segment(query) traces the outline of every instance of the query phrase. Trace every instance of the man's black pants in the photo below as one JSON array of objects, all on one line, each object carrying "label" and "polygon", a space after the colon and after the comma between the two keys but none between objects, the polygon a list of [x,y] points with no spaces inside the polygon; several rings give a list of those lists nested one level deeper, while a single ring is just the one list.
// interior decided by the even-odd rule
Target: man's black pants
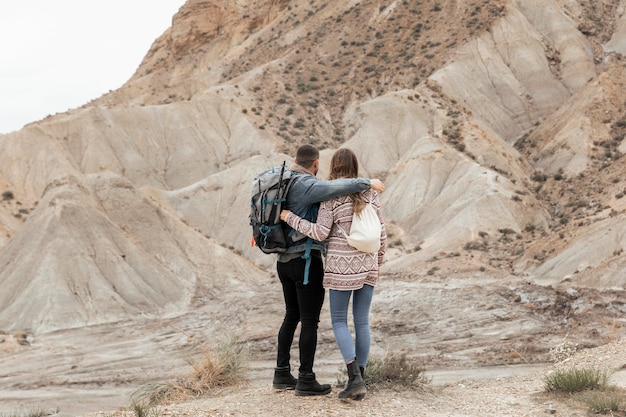
[{"label": "man's black pants", "polygon": [[277,367],[290,366],[290,351],[296,329],[299,322],[301,323],[299,342],[300,373],[308,373],[313,372],[313,366],[317,342],[317,333],[320,313],[324,300],[325,292],[322,283],[324,273],[322,259],[317,256],[312,256],[309,272],[309,281],[307,285],[303,285],[306,260],[301,258],[296,258],[288,262],[277,262],[277,272],[282,285],[285,304],[285,316],[278,334],[278,344]]}]

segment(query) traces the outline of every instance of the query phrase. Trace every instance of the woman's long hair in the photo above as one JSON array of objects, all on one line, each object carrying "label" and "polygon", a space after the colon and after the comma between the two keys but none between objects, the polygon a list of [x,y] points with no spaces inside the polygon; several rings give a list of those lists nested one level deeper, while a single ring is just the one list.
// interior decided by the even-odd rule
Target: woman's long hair
[{"label": "woman's long hair", "polygon": [[[353,151],[347,148],[339,148],[333,155],[331,159],[331,164],[329,178],[329,180],[343,178],[355,178],[359,177],[359,170],[357,158]],[[353,203],[353,208],[355,213],[358,214],[362,211],[366,204],[366,203],[361,193],[356,193],[349,196]]]}]

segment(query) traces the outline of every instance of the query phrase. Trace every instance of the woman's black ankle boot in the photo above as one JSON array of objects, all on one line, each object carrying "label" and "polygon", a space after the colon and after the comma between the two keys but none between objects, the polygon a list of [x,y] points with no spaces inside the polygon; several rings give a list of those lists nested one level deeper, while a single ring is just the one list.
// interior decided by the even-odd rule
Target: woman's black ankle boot
[{"label": "woman's black ankle boot", "polygon": [[348,377],[348,381],[346,385],[344,390],[339,393],[338,398],[350,398],[356,400],[361,400],[366,396],[367,390],[361,374],[361,371],[355,359],[354,361],[347,364]]}]

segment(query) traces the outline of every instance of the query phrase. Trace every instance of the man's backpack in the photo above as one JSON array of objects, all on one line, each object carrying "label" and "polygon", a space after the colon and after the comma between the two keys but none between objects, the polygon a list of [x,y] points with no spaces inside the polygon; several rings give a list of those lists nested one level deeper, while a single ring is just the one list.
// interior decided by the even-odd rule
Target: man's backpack
[{"label": "man's backpack", "polygon": [[251,209],[249,217],[252,228],[254,242],[265,254],[285,252],[288,244],[288,235],[291,228],[280,220],[280,214],[286,200],[287,194],[297,173],[287,169],[285,161],[281,166],[271,168],[259,174],[254,178],[252,186]]}]

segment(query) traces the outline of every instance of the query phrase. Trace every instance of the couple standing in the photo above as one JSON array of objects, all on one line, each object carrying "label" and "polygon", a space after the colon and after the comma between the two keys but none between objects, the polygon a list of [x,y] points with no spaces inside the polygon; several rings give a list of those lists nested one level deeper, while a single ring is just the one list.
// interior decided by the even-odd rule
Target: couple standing
[{"label": "couple standing", "polygon": [[[386,248],[386,234],[377,192],[384,192],[384,184],[378,179],[358,178],[358,160],[351,150],[344,148],[337,150],[332,157],[329,180],[316,179],[319,166],[319,151],[311,144],[298,147],[294,165],[290,169],[299,173],[287,196],[286,208],[281,214],[281,219],[298,232],[314,239],[308,250],[311,239],[303,239],[290,246],[286,252],[278,255],[277,272],[282,285],[286,311],[278,336],[277,365],[274,372],[273,387],[279,389],[295,389],[296,395],[325,395],[331,392],[330,384],[319,384],[313,371],[314,356],[316,351],[318,323],[325,295],[325,289],[329,289],[329,297],[332,325],[336,341],[348,369],[348,381],[344,390],[339,393],[339,398],[363,399],[366,393],[363,377],[369,354],[370,342],[369,311],[374,290],[379,278],[379,270]],[[349,231],[353,212],[359,213],[369,201],[374,205],[382,226],[381,245],[378,253],[365,253],[349,246],[341,229]],[[298,323],[301,323],[299,342],[300,365],[297,379],[290,373],[290,350]],[[353,300],[353,312],[355,335],[354,342],[347,323],[348,307],[351,296]],[[326,257],[325,266],[322,256]]]}]

